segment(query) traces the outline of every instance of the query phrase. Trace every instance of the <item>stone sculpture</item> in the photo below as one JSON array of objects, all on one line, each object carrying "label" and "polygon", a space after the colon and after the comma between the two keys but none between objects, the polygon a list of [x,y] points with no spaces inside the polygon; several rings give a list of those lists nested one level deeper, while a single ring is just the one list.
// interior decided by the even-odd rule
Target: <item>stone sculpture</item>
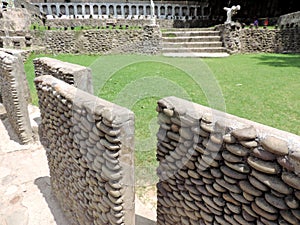
[{"label": "stone sculpture", "polygon": [[155,6],[153,0],[149,0],[151,1],[151,8],[150,6],[151,14],[151,25],[155,25],[156,24],[155,11]]},{"label": "stone sculpture", "polygon": [[225,24],[230,24],[234,23],[232,21],[232,16],[238,13],[236,12],[241,9],[240,5],[236,5],[238,6],[232,6],[231,8],[225,7],[224,8],[225,11],[227,11],[227,21],[226,19]]}]

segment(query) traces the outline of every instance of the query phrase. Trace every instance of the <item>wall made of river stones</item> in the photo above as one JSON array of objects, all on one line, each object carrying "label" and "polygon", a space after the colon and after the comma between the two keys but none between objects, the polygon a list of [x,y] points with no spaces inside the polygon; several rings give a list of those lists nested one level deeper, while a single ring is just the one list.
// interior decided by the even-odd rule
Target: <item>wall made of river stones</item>
[{"label": "wall made of river stones", "polygon": [[0,51],[0,90],[2,102],[7,112],[7,117],[14,131],[17,135],[21,144],[27,144],[33,141],[33,134],[32,129],[29,118],[28,109],[27,107],[30,100],[30,95],[23,64],[22,58],[20,54],[16,51]]},{"label": "wall made of river stones", "polygon": [[[46,20],[45,26],[49,26],[53,28],[60,28],[69,27],[67,28],[76,27],[91,27],[95,28],[100,27],[107,27],[105,26],[110,25],[114,24],[117,27],[121,26],[136,27],[142,27],[146,26],[150,24],[150,19],[112,19],[88,19],[74,18],[76,19],[70,18],[72,19],[50,19]],[[175,21],[171,20],[161,19],[157,19],[156,22],[161,28],[172,28]]]},{"label": "wall made of river stones", "polygon": [[91,94],[93,94],[92,75],[90,68],[84,67],[79,65],[66,62],[63,62],[59,60],[46,57],[41,57],[43,58],[38,58],[33,60],[35,69],[35,75],[36,77],[44,75],[50,75],[65,82],[78,88]]},{"label": "wall made of river stones", "polygon": [[221,31],[222,42],[227,49],[229,53],[257,53],[261,52],[270,53],[300,53],[300,33],[298,27],[287,28],[282,30],[276,29],[272,30],[263,28],[247,28],[243,29],[239,26],[221,25],[217,25],[216,29]]},{"label": "wall made of river stones", "polygon": [[47,52],[52,53],[94,54],[123,53],[155,54],[159,53],[161,48],[161,33],[158,26],[146,26],[142,29],[97,29],[77,31],[71,30],[65,30],[67,31],[60,30],[32,31],[33,43],[39,46],[45,46]]},{"label": "wall made of river stones", "polygon": [[45,146],[50,171],[52,190],[64,211],[73,224],[88,224],[135,225],[134,202],[134,173],[133,166],[134,115],[131,111],[91,95],[52,76],[47,75],[34,78],[39,98],[39,106],[41,113],[41,124],[39,130],[41,143]]},{"label": "wall made of river stones", "polygon": [[173,97],[163,98],[158,103],[158,119],[160,126],[158,134],[157,157],[159,164],[158,173],[159,181],[157,185],[158,191],[157,216],[157,224],[161,225],[182,224],[228,224],[232,225],[247,224],[267,225],[272,224],[300,224],[300,137],[296,135],[204,107],[197,104]]}]

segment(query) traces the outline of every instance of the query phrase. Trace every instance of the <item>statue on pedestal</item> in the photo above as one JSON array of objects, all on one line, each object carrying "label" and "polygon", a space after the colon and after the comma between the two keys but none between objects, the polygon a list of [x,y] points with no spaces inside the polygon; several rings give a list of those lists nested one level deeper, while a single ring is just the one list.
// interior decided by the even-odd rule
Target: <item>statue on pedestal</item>
[{"label": "statue on pedestal", "polygon": [[230,24],[234,23],[232,21],[232,16],[238,13],[236,12],[241,9],[240,5],[236,5],[238,6],[233,6],[230,8],[226,7],[222,8],[226,11],[227,11],[227,21],[226,19],[225,24]]}]

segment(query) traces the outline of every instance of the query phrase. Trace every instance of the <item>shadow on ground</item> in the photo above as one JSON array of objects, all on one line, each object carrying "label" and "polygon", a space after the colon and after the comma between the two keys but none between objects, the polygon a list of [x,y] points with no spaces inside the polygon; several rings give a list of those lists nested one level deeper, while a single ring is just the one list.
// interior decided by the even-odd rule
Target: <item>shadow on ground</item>
[{"label": "shadow on ground", "polygon": [[36,179],[35,178],[34,184],[37,185],[40,191],[43,195],[54,218],[56,223],[56,225],[71,225],[71,224],[63,214],[62,210],[57,200],[51,190],[50,179],[49,175],[44,177],[40,177]]},{"label": "shadow on ground", "polygon": [[[43,195],[54,218],[56,222],[56,225],[71,225],[71,224],[65,217],[62,212],[62,210],[57,200],[51,190],[50,179],[49,175],[44,177],[40,177],[36,179],[35,178],[34,184],[38,186],[39,189]],[[135,217],[136,223],[134,224],[139,225],[156,225],[156,222],[140,215],[136,215]]]},{"label": "shadow on ground", "polygon": [[265,55],[259,55],[254,57],[262,62],[258,63],[261,65],[266,65],[276,67],[293,67],[300,68],[300,54],[285,54],[287,55],[279,54],[278,55],[273,54],[269,54]]},{"label": "shadow on ground", "polygon": [[20,141],[17,134],[16,133],[12,127],[8,119],[6,110],[5,109],[5,108],[1,102],[0,105],[0,120],[2,120],[2,122],[5,128],[6,129],[11,140],[16,141],[14,142],[20,143]]}]

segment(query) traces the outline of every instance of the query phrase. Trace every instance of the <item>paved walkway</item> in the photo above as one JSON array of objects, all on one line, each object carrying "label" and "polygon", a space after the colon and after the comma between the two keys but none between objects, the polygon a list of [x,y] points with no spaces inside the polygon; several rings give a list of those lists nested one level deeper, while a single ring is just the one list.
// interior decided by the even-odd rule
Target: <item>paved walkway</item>
[{"label": "paved walkway", "polygon": [[[45,151],[39,142],[35,144],[27,145],[23,146],[18,144],[14,139],[16,140],[16,136],[12,134],[7,119],[5,119],[5,112],[0,104],[0,194],[0,225],[68,225],[70,224],[63,214],[61,209],[55,198],[51,192],[50,180],[49,173]],[[136,198],[136,225],[155,225],[154,221],[156,216],[154,211],[147,208]],[[38,115],[38,111],[35,107],[29,108],[32,122],[37,121]]]}]

